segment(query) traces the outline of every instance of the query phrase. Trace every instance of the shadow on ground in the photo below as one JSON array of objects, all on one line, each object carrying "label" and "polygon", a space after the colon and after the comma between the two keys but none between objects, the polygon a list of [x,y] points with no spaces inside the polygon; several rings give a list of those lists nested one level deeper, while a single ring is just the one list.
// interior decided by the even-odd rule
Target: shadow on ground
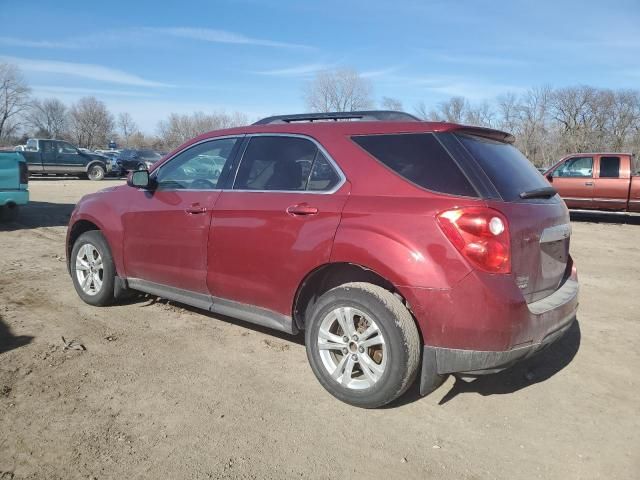
[{"label": "shadow on ground", "polygon": [[0,354],[11,350],[28,344],[32,341],[33,337],[27,336],[16,336],[12,334],[8,326],[4,322],[2,317],[0,314]]},{"label": "shadow on ground", "polygon": [[570,217],[572,221],[596,223],[621,224],[640,225],[640,215],[631,215],[626,213],[608,212],[602,212],[570,211]]},{"label": "shadow on ground", "polygon": [[257,332],[288,342],[303,346],[305,345],[304,332],[300,332],[295,335],[241,320],[236,318],[214,313],[201,309],[177,302],[142,293],[133,293],[127,299],[118,302],[119,305],[128,304],[138,304],[142,308],[150,306],[154,304],[171,305],[184,310],[213,319],[236,325]]},{"label": "shadow on ground", "polygon": [[64,226],[68,224],[70,216],[76,204],[58,203],[31,201],[27,205],[19,207],[15,219],[10,221],[6,220],[0,221],[0,231],[11,231],[43,227]]},{"label": "shadow on ground", "polygon": [[[545,381],[566,367],[573,359],[578,352],[581,340],[580,324],[576,320],[566,333],[557,341],[534,356],[517,364],[510,368],[496,374],[479,376],[469,381],[456,378],[453,386],[440,399],[439,404],[443,405],[461,394],[478,394],[484,396],[503,394],[510,394],[541,382]],[[388,408],[398,407],[420,399],[418,379],[405,395],[396,401],[391,403]],[[429,395],[442,395],[444,388],[442,387]]]}]

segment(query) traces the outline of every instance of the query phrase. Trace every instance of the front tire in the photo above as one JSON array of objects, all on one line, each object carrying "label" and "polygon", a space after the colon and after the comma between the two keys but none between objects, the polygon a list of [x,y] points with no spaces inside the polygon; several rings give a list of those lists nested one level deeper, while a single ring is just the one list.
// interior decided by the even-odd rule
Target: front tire
[{"label": "front tire", "polygon": [[420,338],[413,317],[398,297],[381,287],[372,284],[359,282],[342,285],[324,293],[313,307],[306,328],[305,335],[307,354],[312,370],[320,382],[332,395],[346,403],[363,408],[374,408],[382,406],[401,396],[414,381],[419,368],[420,354]]},{"label": "front tire", "polygon": [[100,231],[94,230],[81,234],[74,244],[71,254],[70,267],[73,283],[77,293],[84,302],[96,306],[106,306],[114,302],[114,285],[116,272],[109,246],[106,240]]},{"label": "front tire", "polygon": [[94,165],[89,168],[89,169],[87,173],[89,179],[93,181],[97,181],[105,179],[106,171],[101,165]]}]

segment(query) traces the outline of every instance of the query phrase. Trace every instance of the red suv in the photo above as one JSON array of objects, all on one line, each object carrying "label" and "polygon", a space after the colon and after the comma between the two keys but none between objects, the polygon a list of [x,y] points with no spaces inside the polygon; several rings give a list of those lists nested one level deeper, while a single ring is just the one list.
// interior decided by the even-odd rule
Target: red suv
[{"label": "red suv", "polygon": [[274,116],[250,126],[207,133],[187,142],[150,169],[130,173],[127,184],[84,196],[73,212],[67,234],[68,267],[79,296],[91,305],[108,305],[132,289],[291,333],[304,330],[309,364],[322,385],[339,400],[362,407],[379,407],[401,396],[419,374],[421,394],[432,392],[450,373],[478,374],[496,372],[536,352],[562,335],[576,318],[578,286],[576,270],[569,254],[570,224],[566,205],[536,169],[512,144],[513,137],[501,131],[444,123],[423,122],[399,111]]}]

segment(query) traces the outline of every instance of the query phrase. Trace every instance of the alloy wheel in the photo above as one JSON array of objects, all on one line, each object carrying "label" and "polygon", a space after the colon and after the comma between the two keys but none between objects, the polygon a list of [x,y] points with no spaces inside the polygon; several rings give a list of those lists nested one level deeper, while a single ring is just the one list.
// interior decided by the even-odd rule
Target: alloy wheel
[{"label": "alloy wheel", "polygon": [[325,316],[318,331],[317,343],[323,365],[334,381],[349,389],[359,390],[372,387],[383,376],[387,363],[387,348],[383,334],[373,318],[356,308],[343,306],[335,309]]},{"label": "alloy wheel", "polygon": [[100,253],[94,245],[88,243],[81,246],[76,257],[76,261],[75,265],[76,271],[76,275],[78,283],[83,292],[92,296],[98,294],[102,287],[104,276],[104,272],[103,261]]}]

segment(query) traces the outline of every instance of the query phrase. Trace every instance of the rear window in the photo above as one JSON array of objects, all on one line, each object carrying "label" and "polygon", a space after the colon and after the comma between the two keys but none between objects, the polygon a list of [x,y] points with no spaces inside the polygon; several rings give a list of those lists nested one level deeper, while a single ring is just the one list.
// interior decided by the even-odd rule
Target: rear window
[{"label": "rear window", "polygon": [[600,159],[600,178],[619,178],[620,174],[620,157],[615,156],[602,156]]},{"label": "rear window", "polygon": [[374,157],[396,173],[417,186],[430,190],[448,194],[477,197],[477,193],[455,162],[435,137],[434,134],[426,133],[416,134],[368,135],[352,137],[352,140]]},{"label": "rear window", "polygon": [[520,200],[520,193],[526,192],[542,188],[548,188],[549,184],[531,162],[513,145],[486,138],[462,134],[456,135],[481,167],[494,185],[503,199],[507,201]]}]

